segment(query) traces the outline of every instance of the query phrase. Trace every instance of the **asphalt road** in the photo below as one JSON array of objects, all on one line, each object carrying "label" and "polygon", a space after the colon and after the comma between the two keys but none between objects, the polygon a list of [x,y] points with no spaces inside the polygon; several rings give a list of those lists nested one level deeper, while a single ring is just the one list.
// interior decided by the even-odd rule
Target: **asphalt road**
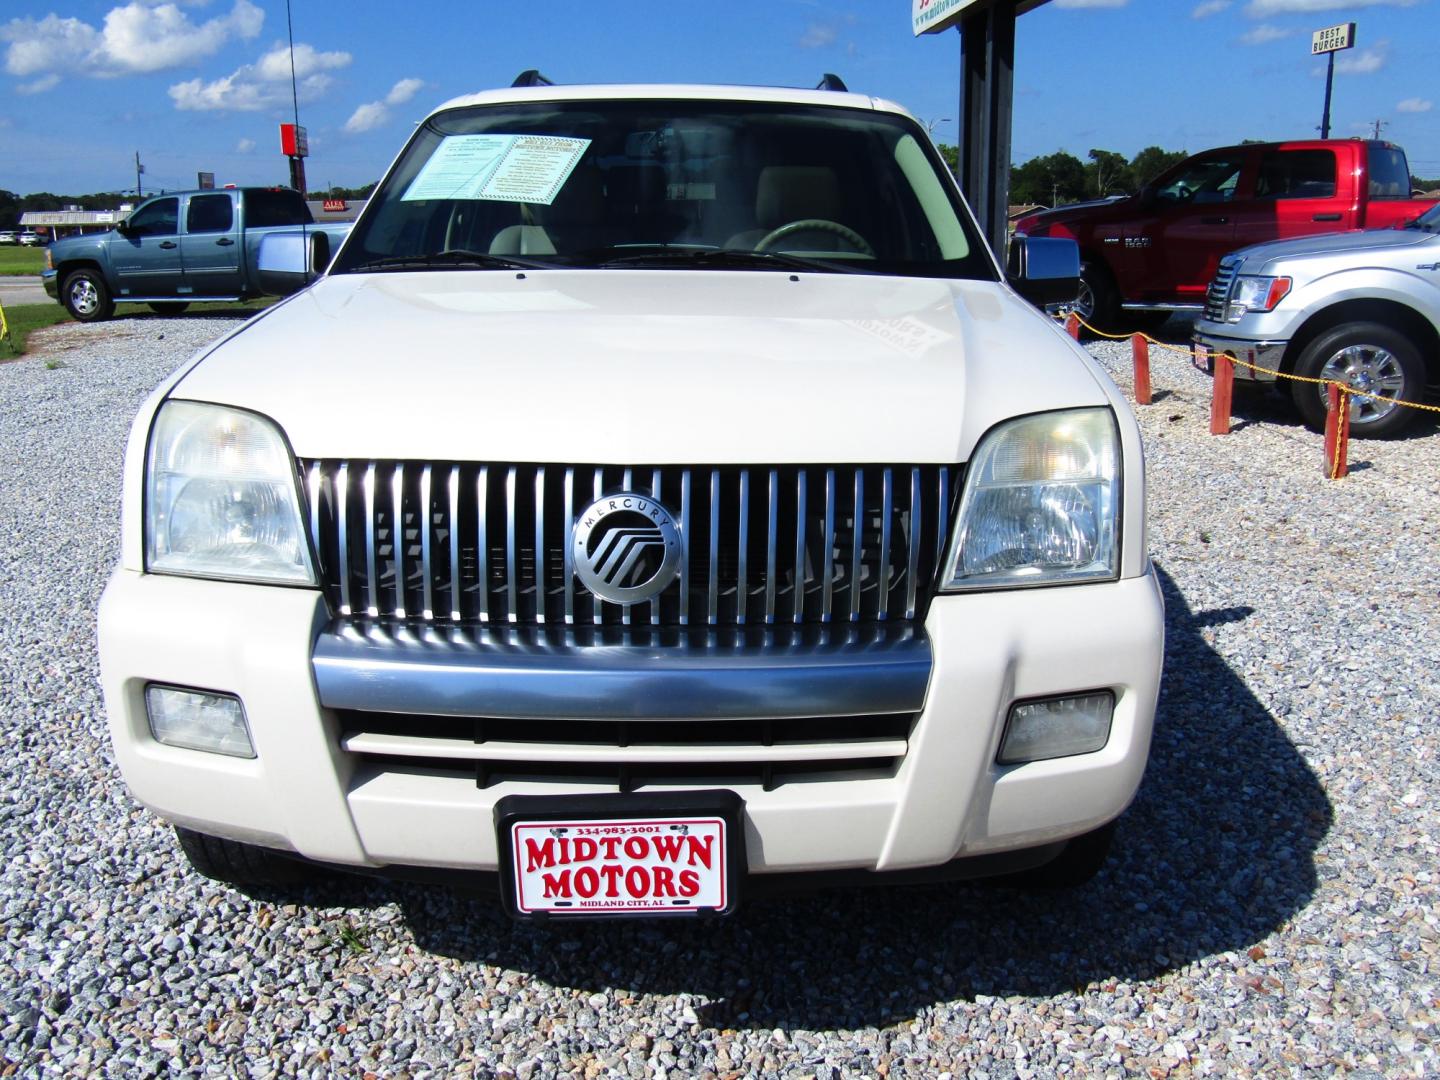
[{"label": "asphalt road", "polygon": [[43,290],[40,276],[0,276],[0,305],[7,307],[20,305],[53,302]]}]

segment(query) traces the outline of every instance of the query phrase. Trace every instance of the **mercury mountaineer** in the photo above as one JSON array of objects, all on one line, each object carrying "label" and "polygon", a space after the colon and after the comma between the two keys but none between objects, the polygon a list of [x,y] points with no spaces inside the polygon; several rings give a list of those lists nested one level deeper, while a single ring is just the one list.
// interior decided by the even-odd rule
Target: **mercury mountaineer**
[{"label": "mercury mountaineer", "polygon": [[99,626],[104,688],[118,763],[135,797],[175,824],[181,848],[200,872],[234,883],[274,882],[319,867],[493,881],[516,917],[722,913],[778,875],[824,871],[1079,882],[1095,872],[1145,768],[1162,662],[1162,601],[1145,546],[1144,468],[1138,427],[1107,375],[1030,302],[1073,296],[1080,263],[1071,240],[1021,239],[1002,272],[921,124],[899,107],[826,81],[816,90],[689,86],[560,87],[531,75],[514,87],[451,100],[418,126],[324,274],[178,369],[141,408],[127,453],[122,557],[103,598]]}]

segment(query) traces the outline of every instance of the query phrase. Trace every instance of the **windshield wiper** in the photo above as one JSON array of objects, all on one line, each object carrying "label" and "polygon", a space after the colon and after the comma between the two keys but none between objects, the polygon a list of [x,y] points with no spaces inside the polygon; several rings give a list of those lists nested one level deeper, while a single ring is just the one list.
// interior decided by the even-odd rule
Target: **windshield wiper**
[{"label": "windshield wiper", "polygon": [[[729,249],[678,249],[665,248],[624,254],[600,254],[594,258],[593,265],[604,267],[657,265],[684,265],[698,267],[764,268],[779,268],[826,272],[859,273],[862,269],[838,262],[769,251],[764,252]],[[582,258],[589,262],[592,253],[588,253]]]},{"label": "windshield wiper", "polygon": [[439,269],[554,269],[556,264],[506,255],[500,255],[461,249],[453,249],[442,252],[422,255],[393,256],[368,261],[349,268],[353,272],[370,271],[393,271]]}]

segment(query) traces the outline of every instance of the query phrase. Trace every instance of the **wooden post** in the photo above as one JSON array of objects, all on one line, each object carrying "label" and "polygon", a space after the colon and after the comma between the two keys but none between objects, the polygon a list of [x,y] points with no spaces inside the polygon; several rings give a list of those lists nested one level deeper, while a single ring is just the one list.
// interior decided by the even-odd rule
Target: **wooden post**
[{"label": "wooden post", "polygon": [[1210,431],[1211,435],[1223,435],[1229,433],[1233,391],[1234,365],[1231,356],[1217,353],[1213,355],[1214,368],[1213,377],[1213,389]]},{"label": "wooden post", "polygon": [[1080,324],[1078,316],[1072,312],[1066,316],[1065,326],[1066,332],[1074,339],[1078,341],[1080,334]]},{"label": "wooden post", "polygon": [[1348,439],[1350,422],[1348,394],[1334,382],[1326,386],[1327,398],[1327,413],[1325,431],[1325,463],[1326,475],[1333,479],[1345,478],[1348,471]]},{"label": "wooden post", "polygon": [[1134,370],[1134,393],[1137,404],[1150,405],[1152,400],[1149,359],[1149,342],[1143,334],[1137,333],[1132,336],[1132,355]]}]

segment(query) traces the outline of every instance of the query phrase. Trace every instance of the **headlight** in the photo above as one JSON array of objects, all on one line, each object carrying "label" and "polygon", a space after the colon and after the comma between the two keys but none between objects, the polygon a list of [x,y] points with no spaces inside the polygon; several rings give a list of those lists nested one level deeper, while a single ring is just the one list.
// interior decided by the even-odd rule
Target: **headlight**
[{"label": "headlight", "polygon": [[1237,322],[1246,314],[1253,311],[1270,312],[1290,291],[1293,282],[1289,277],[1241,276],[1236,278],[1232,286],[1226,317],[1227,322]]},{"label": "headlight", "polygon": [[1045,585],[1117,578],[1121,471],[1119,439],[1114,417],[1106,408],[1045,413],[1010,421],[992,430],[981,442],[971,461],[941,588],[951,590]]},{"label": "headlight", "polygon": [[303,526],[295,472],[286,442],[275,425],[257,415],[224,407],[172,400],[162,406],[152,429],[147,460],[145,519],[147,570],[224,579],[313,584],[314,576]]}]

